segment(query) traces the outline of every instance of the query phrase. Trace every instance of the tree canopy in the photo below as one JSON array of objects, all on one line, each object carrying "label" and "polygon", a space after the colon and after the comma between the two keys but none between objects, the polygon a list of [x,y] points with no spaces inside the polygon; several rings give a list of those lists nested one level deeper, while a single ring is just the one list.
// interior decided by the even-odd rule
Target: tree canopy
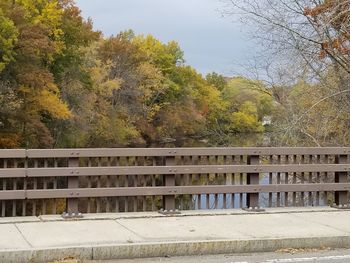
[{"label": "tree canopy", "polygon": [[254,90],[247,79],[229,79],[215,72],[209,74],[205,77],[185,62],[184,53],[176,41],[164,43],[150,35],[137,35],[131,30],[120,32],[110,37],[105,37],[93,28],[91,20],[86,20],[81,16],[81,12],[72,0],[2,0],[0,6],[0,148],[29,147],[110,147],[150,145],[155,142],[185,137],[246,132],[259,133],[265,130],[261,122],[264,115],[270,114],[273,105],[271,99]]}]

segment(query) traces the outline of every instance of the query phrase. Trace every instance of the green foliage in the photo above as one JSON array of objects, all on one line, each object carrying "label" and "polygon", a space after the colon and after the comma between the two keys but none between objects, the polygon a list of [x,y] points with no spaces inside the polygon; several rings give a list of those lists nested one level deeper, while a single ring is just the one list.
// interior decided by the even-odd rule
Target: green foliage
[{"label": "green foliage", "polygon": [[258,112],[256,106],[250,101],[245,101],[240,107],[238,112],[233,112],[230,117],[230,122],[229,129],[234,131],[237,132],[262,132],[264,129],[260,122],[258,120]]},{"label": "green foliage", "polygon": [[239,77],[237,77],[229,80],[220,93],[225,106],[221,109],[222,111],[218,114],[217,125],[221,127],[221,131],[237,133],[250,133],[263,132],[264,128],[262,125],[262,120],[264,116],[271,116],[274,105],[272,97],[256,88],[258,84],[254,81]]},{"label": "green foliage", "polygon": [[207,82],[215,87],[219,90],[221,91],[227,86],[227,82],[224,76],[221,75],[215,72],[214,72],[206,74],[206,78]]}]

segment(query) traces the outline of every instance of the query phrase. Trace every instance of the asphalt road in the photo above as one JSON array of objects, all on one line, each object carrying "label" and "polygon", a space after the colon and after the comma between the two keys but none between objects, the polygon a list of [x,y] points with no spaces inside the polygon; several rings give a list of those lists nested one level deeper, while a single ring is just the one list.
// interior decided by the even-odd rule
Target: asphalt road
[{"label": "asphalt road", "polygon": [[272,253],[247,254],[233,255],[210,255],[200,256],[178,257],[168,257],[158,258],[123,260],[93,261],[96,263],[159,263],[209,263],[282,263],[303,262],[308,263],[312,262],[331,263],[346,263],[350,262],[350,250],[326,250],[310,251],[296,251],[290,250]]}]

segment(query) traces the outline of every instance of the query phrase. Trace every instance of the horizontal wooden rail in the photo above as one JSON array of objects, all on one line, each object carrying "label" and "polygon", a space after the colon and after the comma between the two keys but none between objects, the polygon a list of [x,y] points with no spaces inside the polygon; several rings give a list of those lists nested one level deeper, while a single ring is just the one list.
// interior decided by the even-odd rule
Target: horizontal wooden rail
[{"label": "horizontal wooden rail", "polygon": [[316,154],[350,154],[350,147],[268,147],[264,148],[256,147],[246,147],[242,148],[236,147],[234,148],[126,148],[104,149],[105,148],[97,149],[52,149],[48,150],[44,149],[36,150],[27,150],[27,156],[30,158],[47,158],[52,157],[56,158],[61,157],[98,157],[121,156],[186,156],[201,155],[205,156],[216,155],[264,155],[283,154],[288,155],[301,154],[305,155]]},{"label": "horizontal wooden rail", "polygon": [[173,195],[198,194],[213,194],[236,193],[272,193],[283,192],[322,191],[350,191],[350,183],[329,183],[327,184],[291,184],[269,185],[229,185],[221,186],[217,185],[205,186],[195,186],[153,187],[130,187],[108,188],[92,188],[60,189],[32,190],[17,190],[0,193],[0,199],[7,200],[11,200],[16,199],[20,200],[25,199],[42,199],[65,198],[102,197],[127,197],[140,196]]},{"label": "horizontal wooden rail", "polygon": [[109,175],[148,175],[157,174],[161,175],[170,174],[188,174],[229,173],[266,173],[289,172],[337,172],[350,171],[350,165],[338,164],[298,164],[294,165],[211,165],[181,166],[135,166],[113,167],[90,167],[64,168],[18,168],[0,169],[0,178],[12,178],[35,177],[49,177],[86,176]]},{"label": "horizontal wooden rail", "polygon": [[20,149],[13,149],[15,150],[9,149],[1,149],[0,152],[0,158],[7,158],[5,159],[12,158],[26,158],[27,156],[26,150]]},{"label": "horizontal wooden rail", "polygon": [[0,158],[58,158],[81,157],[100,157],[123,156],[190,156],[197,155],[204,156],[237,155],[301,155],[350,154],[350,147],[213,147],[211,148],[100,148],[90,149],[86,148],[74,149],[27,149],[29,150],[17,149],[12,150],[10,149],[0,150]]}]

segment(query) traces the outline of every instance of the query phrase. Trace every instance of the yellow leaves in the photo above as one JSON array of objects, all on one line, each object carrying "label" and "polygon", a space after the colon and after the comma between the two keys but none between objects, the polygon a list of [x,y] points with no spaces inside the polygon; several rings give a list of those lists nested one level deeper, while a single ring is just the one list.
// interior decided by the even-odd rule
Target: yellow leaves
[{"label": "yellow leaves", "polygon": [[20,92],[25,99],[28,104],[26,107],[27,111],[32,113],[35,112],[39,112],[43,111],[45,112],[54,118],[59,119],[69,119],[72,115],[68,108],[67,104],[62,101],[59,97],[59,92],[58,88],[54,83],[48,84],[46,89],[34,90],[33,89],[23,85],[18,88]]},{"label": "yellow leaves", "polygon": [[270,115],[274,106],[272,97],[266,93],[268,92],[262,83],[240,77],[236,77],[229,80],[228,84],[223,89],[221,94],[223,101],[227,103],[226,107],[226,111],[229,115],[227,121],[227,129],[233,132],[240,133],[259,132],[263,132],[264,128],[261,122],[264,117]]},{"label": "yellow leaves", "polygon": [[57,95],[52,93],[47,90],[43,90],[38,94],[37,101],[39,105],[40,108],[44,111],[45,111],[54,118],[59,119],[64,119],[62,120],[68,119],[72,116],[71,112],[69,110],[67,104],[60,100],[60,99]]},{"label": "yellow leaves", "polygon": [[60,53],[61,51],[64,47],[64,43],[62,40],[62,38],[64,34],[63,30],[61,29],[62,21],[63,10],[59,8],[58,3],[57,1],[48,1],[44,6],[39,16],[36,17],[37,22],[38,21],[47,27],[51,32],[51,37],[55,42],[55,49],[56,53]]},{"label": "yellow leaves", "polygon": [[18,31],[15,26],[13,22],[14,21],[12,21],[6,17],[5,17],[0,7],[0,73],[6,66],[10,61],[14,60],[14,55],[15,53],[13,49],[15,44],[17,41]]},{"label": "yellow leaves", "polygon": [[[303,81],[299,81],[293,88],[290,93],[290,98],[294,104],[295,108],[305,109],[310,107],[316,102],[324,95],[320,93],[320,92],[319,88],[315,85],[308,84],[307,82]],[[319,106],[323,106],[327,104],[323,104]]]},{"label": "yellow leaves", "polygon": [[31,93],[31,89],[29,87],[22,85],[18,88],[18,89],[20,93],[25,94],[23,95],[30,94]]},{"label": "yellow leaves", "polygon": [[155,93],[161,93],[165,91],[165,87],[162,83],[163,79],[164,79],[160,71],[153,65],[148,62],[142,62],[137,68],[137,72],[142,80],[141,84],[138,88],[142,90],[143,98],[146,102],[153,97]]},{"label": "yellow leaves", "polygon": [[90,68],[90,73],[91,79],[93,83],[93,88],[96,93],[101,96],[110,97],[113,95],[113,91],[118,90],[122,84],[122,80],[120,79],[110,79],[109,77],[109,73],[113,65],[114,64],[110,61],[105,62],[107,63],[103,63],[99,60],[95,60],[95,65]]},{"label": "yellow leaves", "polygon": [[109,145],[109,147],[114,146],[118,146],[127,145],[132,140],[136,141],[140,141],[140,135],[137,129],[130,122],[115,115],[102,115],[102,113],[93,125],[91,133],[91,140],[94,140],[90,144],[101,146],[105,146]]},{"label": "yellow leaves", "polygon": [[247,101],[242,104],[242,105],[239,110],[239,111],[231,113],[230,118],[230,129],[236,132],[262,132],[264,129],[262,125],[258,120],[257,113],[257,109],[255,105],[251,102]]},{"label": "yellow leaves", "polygon": [[153,120],[156,115],[161,109],[161,105],[157,104],[153,104],[149,109],[147,116],[147,121],[150,122]]},{"label": "yellow leaves", "polygon": [[253,117],[257,118],[257,108],[255,104],[254,105],[251,101],[247,101],[243,103],[240,108],[240,111],[248,115],[255,116]]},{"label": "yellow leaves", "polygon": [[257,110],[257,114],[260,121],[264,116],[270,115],[274,105],[273,99],[271,95],[269,95],[270,91],[259,81],[247,79],[242,77],[235,77],[230,79],[227,86],[223,89],[222,94],[223,99],[230,102],[231,108],[236,109],[242,106],[245,102],[252,102],[255,106]]},{"label": "yellow leaves", "polygon": [[95,43],[88,47],[81,48],[80,51],[84,56],[84,61],[86,69],[89,71],[89,75],[91,79],[93,92],[95,92],[97,96],[101,96],[105,98],[113,96],[113,92],[117,90],[121,87],[123,80],[119,78],[114,78],[110,77],[111,70],[116,66],[114,62],[110,59],[106,59],[105,62],[98,58],[98,51],[104,41],[100,41]]},{"label": "yellow leaves", "polygon": [[[47,0],[35,0],[37,1],[29,0],[17,0],[17,3],[23,6],[26,13],[25,17],[28,19],[31,24],[40,26],[44,27],[48,31],[50,39],[54,42],[54,46],[55,54],[60,53],[65,47],[64,43],[63,38],[64,33],[62,29],[62,21],[63,11],[60,7],[57,0],[53,1]],[[52,54],[48,54],[49,59],[53,60]]]},{"label": "yellow leaves", "polygon": [[132,39],[132,43],[139,48],[142,53],[145,54],[148,59],[148,61],[152,63],[157,66],[160,71],[165,74],[169,74],[175,68],[178,63],[183,61],[183,53],[179,46],[175,41],[171,41],[165,45],[160,41],[151,35],[144,36],[140,35]]},{"label": "yellow leaves", "polygon": [[111,96],[113,95],[113,91],[118,90],[120,88],[122,81],[121,79],[107,79],[105,82],[101,83],[100,87],[103,92],[104,92],[106,96]]},{"label": "yellow leaves", "polygon": [[6,65],[6,63],[2,62],[0,62],[0,73],[3,69],[4,71],[4,69]]},{"label": "yellow leaves", "polygon": [[257,120],[255,116],[250,115],[243,112],[233,112],[231,116],[231,120],[230,129],[236,132],[262,132],[264,129],[262,125]]},{"label": "yellow leaves", "polygon": [[[59,8],[58,3],[58,1],[49,1],[44,4],[44,6],[37,18],[35,18],[44,24],[52,28],[57,28],[60,26],[63,12],[63,10]],[[58,32],[63,33],[61,29],[60,31]]]},{"label": "yellow leaves", "polygon": [[48,0],[16,0],[16,3],[23,6],[27,19],[31,20],[34,24],[41,23],[51,28],[58,28],[61,23],[62,13],[63,15],[63,10],[59,6],[57,0],[52,0],[54,1]]}]

